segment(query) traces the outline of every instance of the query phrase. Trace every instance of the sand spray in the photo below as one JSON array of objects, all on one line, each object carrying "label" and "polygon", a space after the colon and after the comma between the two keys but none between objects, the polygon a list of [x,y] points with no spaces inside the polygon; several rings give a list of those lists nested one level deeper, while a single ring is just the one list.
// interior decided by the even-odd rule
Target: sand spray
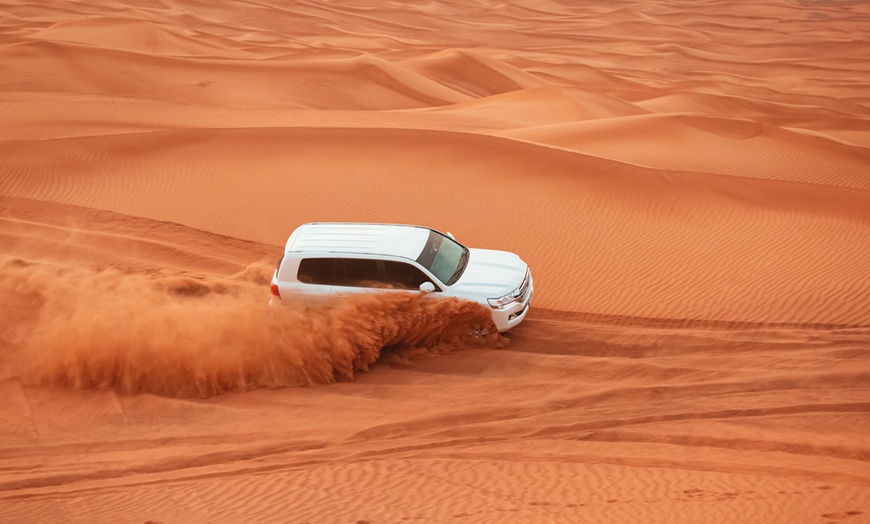
[{"label": "sand spray", "polygon": [[[397,363],[467,347],[501,347],[508,341],[497,333],[486,308],[476,303],[449,299],[436,300],[411,293],[388,293],[355,297],[332,309],[303,311],[290,306],[275,314],[267,305],[271,265],[258,263],[233,276],[175,273],[164,270],[114,267],[96,268],[64,267],[15,259],[0,260],[0,380],[20,380],[23,384],[92,389],[111,388],[125,394],[149,393],[177,397],[208,397],[232,391],[322,384],[351,380],[379,360]],[[469,333],[472,326],[487,326],[490,333],[482,338]]]}]

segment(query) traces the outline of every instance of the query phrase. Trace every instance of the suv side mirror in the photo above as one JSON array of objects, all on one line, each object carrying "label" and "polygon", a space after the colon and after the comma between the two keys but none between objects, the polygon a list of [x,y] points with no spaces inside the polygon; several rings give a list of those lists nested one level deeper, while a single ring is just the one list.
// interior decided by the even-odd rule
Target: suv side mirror
[{"label": "suv side mirror", "polygon": [[455,237],[452,234],[452,233],[448,231],[446,234],[446,236],[450,238],[450,239],[455,241]]},{"label": "suv side mirror", "polygon": [[419,286],[419,290],[424,293],[429,293],[435,291],[435,286],[432,282],[426,281]]}]

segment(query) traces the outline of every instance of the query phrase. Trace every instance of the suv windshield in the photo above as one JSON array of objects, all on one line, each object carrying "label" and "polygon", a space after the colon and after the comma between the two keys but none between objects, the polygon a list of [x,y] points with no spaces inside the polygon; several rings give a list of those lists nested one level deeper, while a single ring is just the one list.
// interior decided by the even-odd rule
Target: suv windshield
[{"label": "suv windshield", "polygon": [[460,278],[467,264],[469,253],[468,249],[455,241],[433,230],[430,230],[429,238],[417,260],[421,265],[429,270],[442,282],[447,285],[452,285]]}]

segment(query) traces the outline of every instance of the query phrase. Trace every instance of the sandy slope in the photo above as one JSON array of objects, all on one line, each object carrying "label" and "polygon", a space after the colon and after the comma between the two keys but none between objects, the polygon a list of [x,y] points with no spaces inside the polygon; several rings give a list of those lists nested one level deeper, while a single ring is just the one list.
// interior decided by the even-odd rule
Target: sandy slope
[{"label": "sandy slope", "polygon": [[[824,1],[702,2],[358,2],[119,0],[110,3],[0,2],[0,395],[0,521],[5,522],[814,522],[866,522],[870,517],[870,125],[870,67],[866,54],[870,10],[865,3]],[[368,299],[328,315],[272,317],[265,310],[266,283],[288,232],[311,219],[422,223],[450,231],[469,245],[515,250],[531,265],[537,283],[536,305],[527,322],[503,338],[469,339],[464,328],[487,313],[464,304]]]}]

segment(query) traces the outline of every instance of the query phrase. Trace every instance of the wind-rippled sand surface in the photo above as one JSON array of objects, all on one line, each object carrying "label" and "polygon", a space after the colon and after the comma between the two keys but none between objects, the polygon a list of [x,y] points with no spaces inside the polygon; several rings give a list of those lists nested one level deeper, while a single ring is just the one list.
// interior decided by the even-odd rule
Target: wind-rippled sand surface
[{"label": "wind-rippled sand surface", "polygon": [[[861,523],[870,521],[870,84],[870,4],[854,1],[679,2],[675,1],[351,2],[139,0],[0,3],[0,397],[0,523],[274,522]],[[363,299],[328,314],[269,316],[267,283],[288,234],[300,223],[317,220],[417,223],[451,232],[467,245],[516,251],[532,266],[536,304],[525,323],[504,337],[470,338],[465,327],[485,320],[487,311],[455,301],[434,305],[409,298]]]}]

